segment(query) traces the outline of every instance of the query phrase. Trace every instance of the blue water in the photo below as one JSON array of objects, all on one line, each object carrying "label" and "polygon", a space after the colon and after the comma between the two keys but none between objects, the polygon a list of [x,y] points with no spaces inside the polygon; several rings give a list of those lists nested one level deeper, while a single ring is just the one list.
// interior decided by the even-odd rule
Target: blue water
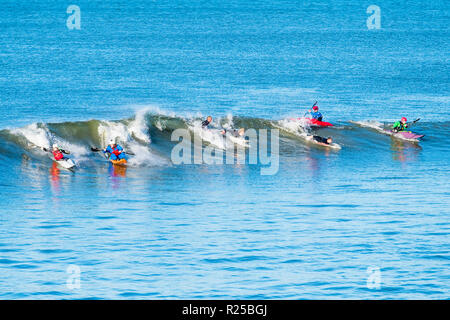
[{"label": "blue water", "polygon": [[[448,299],[450,291],[449,148],[450,131],[449,2],[445,1],[273,1],[75,1],[81,10],[81,31],[66,28],[67,1],[0,1],[0,161],[4,164],[0,176],[0,293],[2,299],[340,299]],[[279,171],[274,175],[261,175],[261,164],[209,165],[176,165],[171,162],[171,133],[211,113],[215,126],[280,129]],[[285,120],[302,114],[317,100],[324,117],[336,127],[315,131],[322,136],[331,136],[342,148],[335,151],[309,144]],[[88,147],[103,144],[109,137],[116,137],[135,154],[126,168],[112,166]],[[411,120],[422,118],[411,129],[426,136],[418,143],[394,139],[375,130],[404,116]],[[34,146],[47,147],[54,141],[69,150],[78,167],[71,172],[60,167]],[[368,30],[366,8],[373,3],[381,8],[381,30]],[[68,266],[79,267],[81,288],[68,288]],[[380,268],[379,287],[368,286],[368,268]]]}]

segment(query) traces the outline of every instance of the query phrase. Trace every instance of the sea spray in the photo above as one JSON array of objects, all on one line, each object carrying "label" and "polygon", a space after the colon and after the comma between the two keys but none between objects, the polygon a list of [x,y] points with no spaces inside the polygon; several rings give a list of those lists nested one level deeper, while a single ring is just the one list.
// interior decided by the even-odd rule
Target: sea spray
[{"label": "sea spray", "polygon": [[135,119],[130,122],[127,127],[128,127],[128,132],[135,138],[145,143],[150,144],[151,142],[151,138],[148,132],[148,126],[146,120],[147,112],[149,112],[145,109],[138,111],[135,116]]},{"label": "sea spray", "polygon": [[[249,156],[248,164],[253,165],[261,164],[261,175],[273,175],[277,173],[279,168],[279,132],[277,129],[271,130],[271,141],[269,145],[267,138],[268,134],[268,129],[260,129],[258,135],[255,129],[248,129],[244,134],[244,138],[249,138],[249,145],[258,146],[258,148],[247,148],[237,144],[222,135],[222,147],[217,147],[212,143],[202,148],[204,141],[201,136],[194,132],[193,138],[189,129],[180,128],[173,131],[171,137],[171,141],[178,142],[172,149],[171,154],[172,163],[176,165],[185,164],[206,164],[210,165],[214,164],[219,165],[224,164],[233,165],[237,160],[237,164],[245,164],[246,154],[246,150],[248,150]],[[206,129],[199,129],[205,132],[211,131]],[[226,156],[224,161],[224,149]],[[192,147],[192,139],[194,142]]]},{"label": "sea spray", "polygon": [[40,124],[34,123],[24,127],[11,130],[11,133],[19,135],[26,139],[28,143],[27,147],[30,148],[40,147],[41,148],[50,148],[52,141],[52,136],[50,132],[45,124]]}]

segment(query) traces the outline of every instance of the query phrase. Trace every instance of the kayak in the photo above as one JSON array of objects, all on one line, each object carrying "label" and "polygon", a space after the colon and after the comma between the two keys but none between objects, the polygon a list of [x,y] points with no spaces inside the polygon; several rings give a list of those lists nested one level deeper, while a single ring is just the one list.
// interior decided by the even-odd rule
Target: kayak
[{"label": "kayak", "polygon": [[334,125],[328,122],[320,121],[316,119],[307,118],[303,117],[304,118],[297,118],[292,120],[296,120],[303,121],[306,123],[311,126],[320,127],[329,127]]},{"label": "kayak", "polygon": [[70,169],[76,166],[73,160],[69,158],[64,158],[60,160],[55,160],[53,156],[50,157],[50,158],[57,163],[57,164],[66,169]]},{"label": "kayak", "polygon": [[[60,166],[63,168],[67,169],[71,169],[76,166],[76,165],[72,159],[65,157],[59,160],[56,160],[53,155],[52,153],[48,153],[49,158],[55,162]],[[35,148],[39,148],[46,152],[50,152],[49,151],[47,148],[43,147],[39,147],[35,145],[31,145]],[[68,152],[63,151],[66,153]]]},{"label": "kayak", "polygon": [[[127,162],[127,160],[125,159],[115,160],[113,160],[109,157],[111,156],[110,153],[107,152],[104,154],[106,159],[114,165],[117,165],[126,166]],[[91,147],[91,149],[94,153],[95,152],[103,151],[103,149],[100,149],[95,147]],[[125,155],[125,152],[124,153]]]},{"label": "kayak", "polygon": [[312,119],[306,118],[308,123],[312,126],[325,127],[333,126],[334,125],[328,122],[320,121],[316,119]]},{"label": "kayak", "polygon": [[403,139],[403,140],[416,141],[418,142],[420,138],[424,137],[424,135],[421,135],[410,131],[406,131],[394,132],[390,130],[384,130],[385,133],[392,136],[396,138]]},{"label": "kayak", "polygon": [[117,165],[124,166],[127,164],[127,160],[126,159],[114,160],[109,159],[109,160],[113,165]]},{"label": "kayak", "polygon": [[361,127],[367,127],[375,130],[378,132],[403,140],[414,142],[419,142],[421,138],[425,136],[425,135],[418,134],[410,131],[405,131],[395,132],[389,129],[384,129],[382,123],[374,121],[359,122],[357,121],[348,121]]}]

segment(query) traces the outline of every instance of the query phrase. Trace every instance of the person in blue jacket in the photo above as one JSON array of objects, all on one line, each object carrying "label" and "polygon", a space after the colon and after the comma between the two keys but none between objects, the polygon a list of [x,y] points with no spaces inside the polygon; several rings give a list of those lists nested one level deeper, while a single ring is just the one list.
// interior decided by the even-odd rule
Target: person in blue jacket
[{"label": "person in blue jacket", "polygon": [[107,148],[102,151],[105,153],[109,153],[110,155],[110,160],[117,160],[126,159],[125,153],[123,149],[120,145],[116,144],[114,140],[111,140],[110,143]]},{"label": "person in blue jacket", "polygon": [[319,111],[319,107],[317,106],[313,106],[312,111],[310,108],[309,112],[312,118],[318,120],[318,121],[322,121],[323,117],[322,115]]}]

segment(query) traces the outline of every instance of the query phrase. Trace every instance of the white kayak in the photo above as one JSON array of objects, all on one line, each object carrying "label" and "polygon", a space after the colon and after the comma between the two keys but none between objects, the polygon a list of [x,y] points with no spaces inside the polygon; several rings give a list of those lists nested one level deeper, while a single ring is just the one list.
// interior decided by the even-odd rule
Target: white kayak
[{"label": "white kayak", "polygon": [[55,160],[53,156],[51,154],[50,158],[57,163],[57,164],[66,169],[71,169],[76,166],[76,165],[72,159],[66,157],[60,160]]}]

